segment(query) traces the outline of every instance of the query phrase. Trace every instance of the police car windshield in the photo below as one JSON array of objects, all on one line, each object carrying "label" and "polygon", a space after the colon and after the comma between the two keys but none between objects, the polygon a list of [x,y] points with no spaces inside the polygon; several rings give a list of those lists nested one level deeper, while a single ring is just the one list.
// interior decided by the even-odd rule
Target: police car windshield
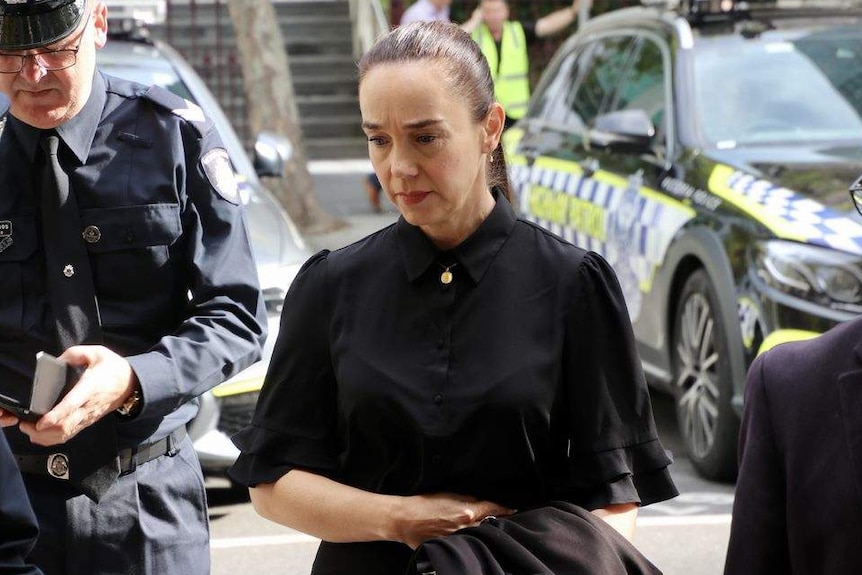
[{"label": "police car windshield", "polygon": [[766,33],[756,39],[732,38],[700,38],[694,63],[696,96],[702,133],[708,142],[718,147],[766,143],[836,142],[862,139],[862,33],[854,28],[835,28],[811,33]]}]

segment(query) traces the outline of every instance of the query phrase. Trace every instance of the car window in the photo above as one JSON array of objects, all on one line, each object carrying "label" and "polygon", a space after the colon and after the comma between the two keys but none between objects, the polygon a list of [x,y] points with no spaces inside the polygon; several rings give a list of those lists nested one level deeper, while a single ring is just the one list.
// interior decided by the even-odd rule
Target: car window
[{"label": "car window", "polygon": [[579,83],[573,86],[566,107],[568,112],[578,119],[582,125],[589,125],[596,116],[605,111],[611,102],[611,98],[620,80],[627,71],[632,49],[632,38],[628,36],[609,36],[593,42],[588,53],[588,69]]},{"label": "car window", "polygon": [[862,32],[855,29],[833,29],[810,34],[765,34],[759,40],[738,40],[734,43],[702,41],[699,45],[695,65],[695,88],[702,132],[707,141],[722,147],[744,144],[859,140],[862,133]]},{"label": "car window", "polygon": [[577,46],[551,67],[543,77],[548,79],[546,83],[538,87],[528,115],[535,118],[539,118],[549,125],[576,132],[582,131],[584,127],[579,117],[573,113],[565,102],[570,93],[572,87],[579,84],[586,66],[583,46]]},{"label": "car window", "polygon": [[639,41],[628,73],[615,96],[615,101],[608,111],[641,109],[645,111],[657,129],[662,129],[664,120],[666,105],[666,90],[663,55],[661,48],[652,40],[644,38]]}]

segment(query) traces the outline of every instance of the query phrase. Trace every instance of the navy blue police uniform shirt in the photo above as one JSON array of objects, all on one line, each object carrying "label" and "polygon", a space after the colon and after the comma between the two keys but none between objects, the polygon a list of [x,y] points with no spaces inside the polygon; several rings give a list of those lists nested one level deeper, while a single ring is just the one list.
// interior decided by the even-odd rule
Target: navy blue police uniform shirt
[{"label": "navy blue police uniform shirt", "polygon": [[[61,159],[77,199],[83,228],[99,228],[87,241],[105,346],[127,358],[141,384],[144,408],[135,419],[118,425],[119,448],[159,439],[193,418],[198,408],[197,396],[259,359],[267,320],[242,209],[230,178],[214,169],[209,178],[201,159],[218,157],[223,146],[214,126],[198,107],[174,95],[95,72],[90,99],[79,114],[56,130],[62,140]],[[47,294],[39,212],[39,131],[9,115],[0,142],[0,222],[6,222],[0,246],[0,392],[27,398],[38,350],[56,351],[56,332]],[[7,433],[15,446],[30,444],[16,429]],[[211,184],[212,177],[222,177],[221,186]]]},{"label": "navy blue police uniform shirt", "polygon": [[33,548],[39,534],[39,529],[16,462],[3,433],[0,433],[0,573],[22,575],[42,575],[42,571],[37,567],[25,564],[25,559]]},{"label": "navy blue police uniform shirt", "polygon": [[[370,492],[404,495],[444,491],[462,493],[524,509],[558,498],[592,509],[623,502],[651,503],[677,495],[667,470],[670,460],[659,441],[626,307],[613,271],[599,255],[579,249],[537,226],[517,218],[509,202],[495,190],[496,207],[471,237],[450,252],[440,252],[420,229],[403,220],[347,247],[317,254],[305,264],[285,298],[279,337],[252,423],[233,438],[243,453],[230,471],[233,478],[247,485],[274,482],[293,468],[307,469]],[[450,266],[451,284],[440,281],[445,266]]]}]

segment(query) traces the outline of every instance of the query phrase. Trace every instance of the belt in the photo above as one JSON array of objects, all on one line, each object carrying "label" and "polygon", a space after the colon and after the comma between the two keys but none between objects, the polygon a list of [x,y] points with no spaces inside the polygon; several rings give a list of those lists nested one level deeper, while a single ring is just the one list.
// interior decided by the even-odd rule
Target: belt
[{"label": "belt", "polygon": [[[184,440],[187,434],[184,425],[158,441],[120,450],[117,456],[119,464],[120,475],[125,475],[135,470],[137,466],[153,460],[164,455],[172,456],[178,451],[180,443]],[[46,475],[58,479],[69,479],[69,469],[72,464],[68,455],[61,452],[54,453],[30,454],[16,454],[15,457],[21,472],[36,475]]]},{"label": "belt", "polygon": [[118,455],[120,466],[120,475],[124,475],[134,471],[137,466],[153,460],[164,455],[174,456],[179,449],[179,446],[187,435],[185,426],[182,426],[167,436],[153,443],[141,445],[135,448],[129,448],[121,450]]}]

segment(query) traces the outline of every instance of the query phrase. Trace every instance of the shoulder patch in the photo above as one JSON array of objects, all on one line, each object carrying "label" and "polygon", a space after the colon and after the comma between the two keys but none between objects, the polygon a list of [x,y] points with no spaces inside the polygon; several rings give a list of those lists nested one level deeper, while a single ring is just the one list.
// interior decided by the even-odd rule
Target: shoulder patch
[{"label": "shoulder patch", "polygon": [[159,86],[152,86],[145,92],[144,97],[193,125],[202,136],[207,134],[212,129],[212,122],[198,105],[175,94]]},{"label": "shoulder patch", "polygon": [[224,148],[214,148],[205,153],[202,157],[200,161],[205,174],[211,185],[220,196],[232,204],[239,205],[241,201],[238,182],[227,152]]}]

